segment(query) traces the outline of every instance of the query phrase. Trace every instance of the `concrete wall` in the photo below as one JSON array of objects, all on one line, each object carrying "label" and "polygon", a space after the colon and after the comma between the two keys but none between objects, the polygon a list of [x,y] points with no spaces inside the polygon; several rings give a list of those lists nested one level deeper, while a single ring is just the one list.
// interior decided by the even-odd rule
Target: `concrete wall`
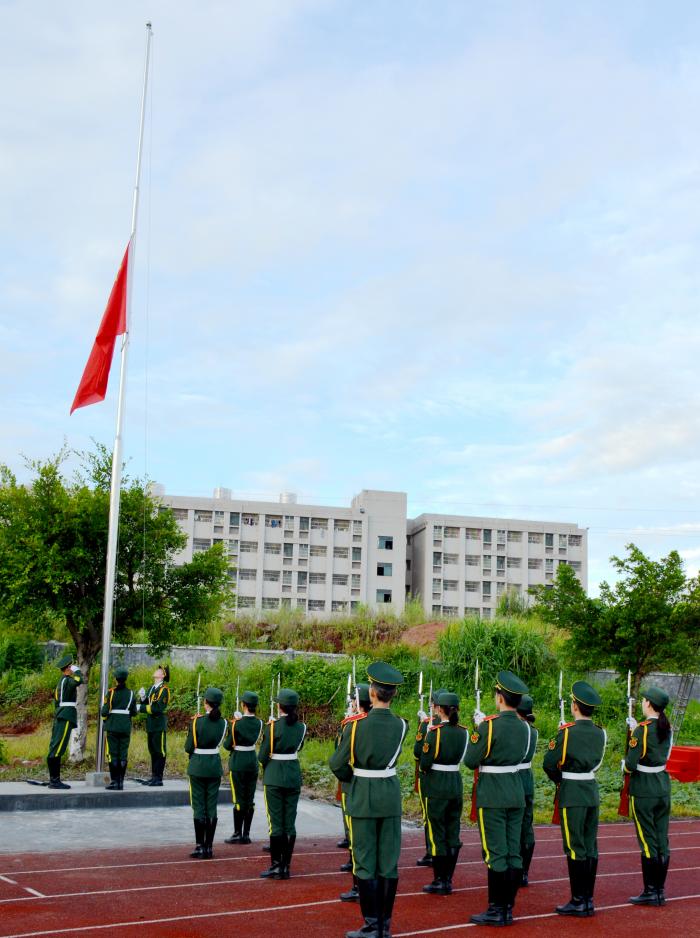
[{"label": "concrete wall", "polygon": [[[661,673],[653,672],[642,682],[642,686],[656,685],[667,692],[672,702],[677,697],[682,675],[670,673]],[[605,684],[616,679],[617,673],[611,670],[601,670],[589,673],[588,679],[600,684]],[[700,677],[695,680],[691,694],[691,699],[700,703]]]}]

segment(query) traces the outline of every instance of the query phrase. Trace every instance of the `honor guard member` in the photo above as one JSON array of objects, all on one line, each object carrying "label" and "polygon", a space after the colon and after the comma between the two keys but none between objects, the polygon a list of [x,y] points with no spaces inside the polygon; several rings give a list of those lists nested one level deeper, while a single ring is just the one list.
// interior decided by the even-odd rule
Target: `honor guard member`
[{"label": "honor guard member", "polygon": [[106,785],[106,790],[122,790],[128,762],[128,751],[131,737],[132,719],[137,714],[137,705],[133,692],[125,686],[129,673],[125,667],[118,667],[114,670],[115,686],[109,689],[105,695],[101,710],[107,742],[106,753],[109,761],[110,783]]},{"label": "honor guard member", "polygon": [[204,701],[205,714],[192,718],[184,748],[190,757],[187,772],[189,777],[191,806],[193,810],[196,847],[190,856],[197,859],[211,859],[213,855],[213,844],[217,821],[217,804],[222,775],[222,765],[219,751],[228,730],[228,722],[222,715],[220,710],[224,694],[219,688],[210,687],[205,690]]},{"label": "honor guard member", "polygon": [[71,732],[77,725],[77,688],[83,681],[82,673],[74,663],[72,655],[66,654],[56,664],[62,675],[54,691],[54,719],[47,760],[49,775],[49,789],[70,789],[69,785],[61,781],[60,774],[61,759],[68,746]]},{"label": "honor guard member", "polygon": [[167,735],[167,711],[170,701],[170,691],[167,683],[170,676],[168,665],[157,665],[153,675],[153,683],[146,695],[144,687],[139,692],[140,702],[138,706],[138,714],[146,714],[146,728],[149,754],[151,759],[151,779],[144,784],[153,787],[162,787],[167,751],[166,739]]},{"label": "honor guard member", "polygon": [[484,913],[471,916],[472,923],[499,927],[512,924],[512,913],[522,874],[520,843],[525,800],[519,773],[530,746],[530,724],[519,719],[516,708],[529,688],[514,674],[508,671],[499,671],[494,694],[499,713],[479,719],[483,714],[474,714],[478,725],[471,735],[464,760],[468,768],[479,770],[476,786],[476,803],[483,858],[487,866],[489,906]]},{"label": "honor guard member", "polygon": [[519,768],[519,775],[524,788],[525,802],[521,838],[522,876],[521,885],[528,886],[529,871],[535,847],[534,825],[534,777],[532,769],[532,763],[536,750],[538,739],[538,732],[533,725],[535,721],[532,696],[524,694],[517,708],[518,717],[530,724],[530,746],[523,762]]},{"label": "honor guard member", "polygon": [[[343,720],[341,726],[341,731],[337,737],[336,750],[342,741],[344,733],[351,732],[350,724],[358,717],[368,713],[371,708],[371,703],[369,695],[369,685],[365,683],[359,683],[356,688],[356,694],[353,698],[353,707],[354,713]],[[341,789],[341,802],[343,814],[343,821],[350,850],[349,861],[340,867],[340,872],[349,872],[353,871],[352,850],[349,829],[349,819],[347,813],[347,797],[350,786],[350,782],[338,782]],[[350,890],[340,894],[340,900],[346,902],[354,902],[359,901],[359,892],[357,877],[353,874],[353,884]],[[357,700],[359,700],[359,711],[357,711]]]},{"label": "honor guard member", "polygon": [[570,902],[556,908],[556,912],[562,915],[585,917],[594,915],[593,896],[598,862],[597,835],[599,816],[599,792],[595,774],[603,760],[606,744],[606,732],[591,721],[594,708],[601,705],[601,698],[591,685],[583,681],[573,683],[571,709],[574,720],[560,727],[556,737],[550,741],[544,759],[544,771],[558,786],[558,800],[564,851],[567,857],[571,894]]},{"label": "honor guard member", "polygon": [[432,717],[421,710],[418,713],[419,724],[414,745],[414,757],[416,761],[416,771],[417,791],[421,808],[425,840],[425,854],[415,862],[417,866],[432,866],[433,859],[428,832],[427,816],[425,811],[424,798],[421,785],[422,779],[419,764],[427,731],[431,725],[437,725],[442,721],[436,711],[439,694],[446,692],[446,688],[433,690],[430,701]]},{"label": "honor guard member", "polygon": [[230,751],[229,764],[229,775],[233,804],[234,834],[224,841],[228,844],[250,844],[250,830],[254,813],[254,801],[258,772],[258,762],[255,748],[263,727],[263,721],[255,715],[259,700],[258,695],[251,691],[245,691],[241,698],[242,713],[235,715],[230,722],[228,731],[223,744],[225,749]]},{"label": "honor guard member", "polygon": [[646,719],[637,725],[634,718],[628,719],[632,733],[627,754],[624,761],[624,772],[631,775],[629,788],[631,817],[634,821],[641,852],[641,862],[644,887],[641,894],[628,900],[633,904],[659,906],[665,904],[664,887],[670,859],[668,835],[671,800],[670,779],[665,767],[672,747],[671,727],[664,711],[669,702],[669,695],[662,688],[651,686],[641,692],[643,713]]},{"label": "honor guard member", "polygon": [[457,694],[441,691],[437,700],[436,714],[440,722],[428,728],[420,758],[421,788],[423,795],[434,877],[433,882],[423,887],[423,892],[448,896],[452,891],[452,879],[462,844],[460,838],[460,822],[463,805],[463,782],[460,770],[469,740],[469,733],[466,727],[459,724],[459,698]]},{"label": "honor guard member", "polygon": [[268,879],[289,879],[291,860],[296,839],[296,829],[295,824],[302,779],[298,754],[303,745],[307,727],[298,717],[299,696],[295,690],[282,688],[274,699],[278,704],[280,715],[277,720],[271,720],[265,727],[258,757],[260,763],[263,767],[263,788],[270,838],[271,866],[259,876]]},{"label": "honor guard member", "polygon": [[364,926],[346,933],[346,938],[390,938],[390,925],[398,882],[398,861],[401,844],[401,789],[395,769],[408,728],[408,721],[391,713],[390,704],[403,678],[399,671],[385,662],[374,662],[369,668],[371,710],[352,721],[339,746],[330,759],[331,770],[343,782],[349,782],[346,804],[350,827],[354,874],[357,878]]}]

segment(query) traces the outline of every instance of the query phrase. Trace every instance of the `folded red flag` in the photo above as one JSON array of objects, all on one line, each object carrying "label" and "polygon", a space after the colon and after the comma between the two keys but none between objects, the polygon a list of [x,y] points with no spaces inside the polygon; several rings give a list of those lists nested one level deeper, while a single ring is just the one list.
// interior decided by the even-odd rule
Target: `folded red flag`
[{"label": "folded red flag", "polygon": [[477,789],[479,774],[479,770],[477,767],[474,771],[474,776],[471,796],[470,819],[474,824],[477,820],[477,807],[476,803],[477,799]]},{"label": "folded red flag", "polygon": [[106,392],[116,337],[126,332],[126,309],[129,242],[116,278],[89,357],[71,408],[71,414],[78,408],[104,400]]},{"label": "folded red flag", "polygon": [[624,779],[623,787],[620,792],[620,799],[618,809],[618,815],[626,817],[629,817],[629,791],[631,775],[626,773]]}]

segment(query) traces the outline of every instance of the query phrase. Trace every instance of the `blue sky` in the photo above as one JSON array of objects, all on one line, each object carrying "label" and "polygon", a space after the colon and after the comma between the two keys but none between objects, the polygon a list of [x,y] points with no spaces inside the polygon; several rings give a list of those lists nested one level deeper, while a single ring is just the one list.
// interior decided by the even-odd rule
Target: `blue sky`
[{"label": "blue sky", "polygon": [[73,4],[3,2],[0,6],[0,78],[3,86],[0,224],[0,457],[25,477],[22,459],[113,439],[116,370],[106,403],[67,414],[128,236],[144,41],[144,20],[153,18],[155,41],[134,296],[126,437],[130,471],[161,481],[172,494],[208,494],[219,484],[258,497],[289,489],[318,502],[345,504],[361,487],[407,490],[410,512],[439,511],[572,521],[590,527],[590,588],[611,574],[607,558],[633,540],[655,557],[677,547],[694,573],[700,564],[698,327],[700,7],[691,3],[403,2],[201,2]]}]

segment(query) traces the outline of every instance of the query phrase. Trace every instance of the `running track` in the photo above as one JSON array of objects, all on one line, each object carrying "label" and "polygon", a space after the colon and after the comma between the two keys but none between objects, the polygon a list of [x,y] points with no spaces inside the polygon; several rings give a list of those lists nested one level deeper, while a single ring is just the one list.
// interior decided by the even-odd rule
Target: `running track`
[{"label": "running track", "polygon": [[[40,936],[67,936],[105,938],[117,929],[121,938],[191,938],[245,934],[246,938],[333,938],[360,924],[359,905],[339,903],[338,894],[349,887],[350,877],[337,871],[348,855],[334,846],[335,838],[298,841],[289,882],[260,881],[257,873],[268,865],[259,843],[240,848],[216,843],[214,861],[189,860],[190,845],[145,848],[141,850],[75,851],[75,839],[68,828],[65,853],[0,856],[0,938],[32,938]],[[666,886],[669,901],[664,908],[634,908],[625,900],[641,890],[638,847],[630,823],[602,826],[599,839],[600,862],[595,900],[598,911],[594,919],[563,919],[553,913],[554,905],[570,896],[558,829],[548,826],[537,828],[538,843],[530,873],[530,887],[519,892],[514,934],[533,936],[550,935],[619,938],[652,928],[663,929],[666,934],[700,934],[688,923],[700,921],[700,820],[678,820],[671,823],[672,862]],[[414,865],[423,848],[422,832],[405,834],[400,864],[400,881],[393,922],[393,938],[413,936],[459,936],[473,928],[468,917],[486,906],[485,871],[475,830],[463,831],[464,845],[455,875],[455,891],[451,897],[433,897],[420,892],[431,873]]]}]

